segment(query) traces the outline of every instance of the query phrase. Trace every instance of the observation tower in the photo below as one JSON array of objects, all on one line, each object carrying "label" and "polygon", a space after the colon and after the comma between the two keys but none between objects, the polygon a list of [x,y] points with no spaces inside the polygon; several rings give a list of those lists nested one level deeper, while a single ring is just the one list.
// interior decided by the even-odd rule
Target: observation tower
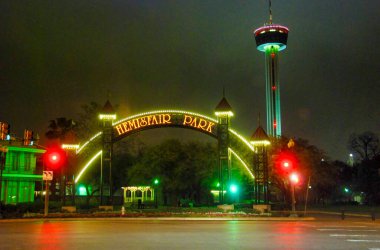
[{"label": "observation tower", "polygon": [[266,102],[267,124],[267,132],[269,136],[276,137],[281,137],[281,116],[280,93],[280,84],[278,75],[279,53],[287,47],[287,41],[289,29],[284,26],[272,23],[271,1],[269,1],[269,10],[270,18],[268,23],[254,31],[257,48],[260,51],[265,53],[265,63],[266,85]]}]

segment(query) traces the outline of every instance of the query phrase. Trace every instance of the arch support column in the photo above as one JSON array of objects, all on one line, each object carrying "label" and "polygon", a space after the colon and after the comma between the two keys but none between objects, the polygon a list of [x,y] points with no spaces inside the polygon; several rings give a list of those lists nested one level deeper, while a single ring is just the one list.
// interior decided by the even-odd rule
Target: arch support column
[{"label": "arch support column", "polygon": [[[103,122],[101,123],[102,131],[102,149],[101,172],[101,177],[100,184],[101,188],[100,192],[101,198],[101,202],[100,200],[101,205],[104,205],[104,183],[108,184],[109,190],[109,198],[107,204],[112,205],[113,188],[112,183],[112,163],[113,141],[113,122],[116,118],[116,115],[112,106],[108,99],[103,108],[101,113],[99,115],[99,119]],[[106,182],[104,178],[104,172],[108,173],[108,179]]]},{"label": "arch support column", "polygon": [[231,175],[230,170],[230,159],[229,148],[230,144],[229,137],[229,133],[230,119],[233,115],[232,109],[225,97],[224,96],[215,109],[215,114],[218,119],[217,131],[218,147],[218,167],[219,181],[218,185],[219,197],[219,203],[222,204],[229,203],[228,196],[228,186],[230,182]]}]

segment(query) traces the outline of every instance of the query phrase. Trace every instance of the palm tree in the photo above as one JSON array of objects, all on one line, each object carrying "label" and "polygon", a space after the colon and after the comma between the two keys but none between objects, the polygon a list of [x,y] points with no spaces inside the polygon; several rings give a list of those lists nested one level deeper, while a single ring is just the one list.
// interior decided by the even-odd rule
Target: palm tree
[{"label": "palm tree", "polygon": [[73,133],[73,129],[75,128],[76,124],[72,119],[68,119],[64,117],[60,117],[62,118],[57,118],[54,120],[50,120],[50,122],[48,128],[49,129],[45,134],[46,137],[50,140],[58,140],[60,144],[61,143],[65,141],[65,140],[69,135]]}]

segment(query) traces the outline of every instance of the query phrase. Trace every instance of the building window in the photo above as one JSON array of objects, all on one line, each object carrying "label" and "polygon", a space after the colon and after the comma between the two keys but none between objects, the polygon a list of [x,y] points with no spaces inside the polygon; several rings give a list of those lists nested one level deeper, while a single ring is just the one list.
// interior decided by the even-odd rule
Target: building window
[{"label": "building window", "polygon": [[13,156],[12,154],[12,164],[11,162],[12,166],[12,170],[14,171],[17,171],[19,168],[19,156],[18,154],[14,154]]},{"label": "building window", "polygon": [[31,168],[32,156],[33,155],[29,153],[25,153],[25,157],[24,166],[25,171],[29,171]]}]

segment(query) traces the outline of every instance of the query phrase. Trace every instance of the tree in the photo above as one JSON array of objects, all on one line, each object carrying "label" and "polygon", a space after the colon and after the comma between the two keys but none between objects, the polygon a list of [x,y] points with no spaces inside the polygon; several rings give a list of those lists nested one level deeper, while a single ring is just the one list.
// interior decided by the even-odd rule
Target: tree
[{"label": "tree", "polygon": [[[274,143],[271,150],[270,155],[274,155],[270,162],[271,178],[275,188],[281,192],[287,204],[290,204],[290,189],[288,173],[283,173],[276,164],[277,158],[282,152],[286,152],[294,157],[293,167],[301,176],[301,180],[302,180],[298,186],[298,191],[307,190],[309,177],[312,188],[314,200],[317,202],[325,203],[327,200],[332,198],[337,189],[336,182],[338,175],[338,168],[329,162],[326,153],[314,145],[310,144],[307,140],[301,138],[295,139],[295,146],[291,148],[288,148],[288,138],[284,137]],[[303,195],[301,195],[300,199],[303,199]]]},{"label": "tree", "polygon": [[359,193],[364,193],[365,202],[369,204],[380,204],[380,194],[378,191],[380,184],[380,156],[378,155],[369,160],[364,160],[359,163],[355,165],[356,173],[354,180],[355,180],[355,191]]},{"label": "tree", "polygon": [[[81,111],[82,112],[78,113],[77,125],[75,129],[75,130],[81,140],[86,140],[101,130],[100,124],[99,121],[99,115],[103,107],[104,106],[94,101],[93,101],[88,104],[85,104],[81,106]],[[116,111],[119,105],[113,105]]]},{"label": "tree", "polygon": [[190,200],[199,203],[207,203],[209,200],[209,193],[217,174],[216,148],[210,144],[204,144],[197,142],[182,143],[177,140],[168,140],[158,145],[145,148],[143,153],[137,158],[135,163],[128,171],[128,185],[151,185],[153,178],[160,178],[160,189],[162,189],[162,195],[165,205],[170,204],[177,204],[179,199]]},{"label": "tree", "polygon": [[99,120],[98,115],[102,108],[102,106],[97,103],[93,101],[88,104],[85,104],[81,106],[82,111],[78,114],[77,124],[76,129],[78,136],[81,140],[85,140],[89,138],[93,135],[100,131]]},{"label": "tree", "polygon": [[352,150],[359,155],[362,160],[370,160],[374,158],[375,156],[379,155],[380,150],[379,143],[379,139],[378,137],[375,133],[368,131],[360,134],[352,133],[349,139],[348,146],[350,150]]},{"label": "tree", "polygon": [[56,120],[50,120],[50,122],[48,128],[49,129],[45,134],[45,135],[49,140],[60,144],[65,141],[66,138],[73,135],[70,133],[72,133],[76,125],[76,124],[73,119],[68,119],[64,117],[59,117],[61,118],[56,118]]}]

